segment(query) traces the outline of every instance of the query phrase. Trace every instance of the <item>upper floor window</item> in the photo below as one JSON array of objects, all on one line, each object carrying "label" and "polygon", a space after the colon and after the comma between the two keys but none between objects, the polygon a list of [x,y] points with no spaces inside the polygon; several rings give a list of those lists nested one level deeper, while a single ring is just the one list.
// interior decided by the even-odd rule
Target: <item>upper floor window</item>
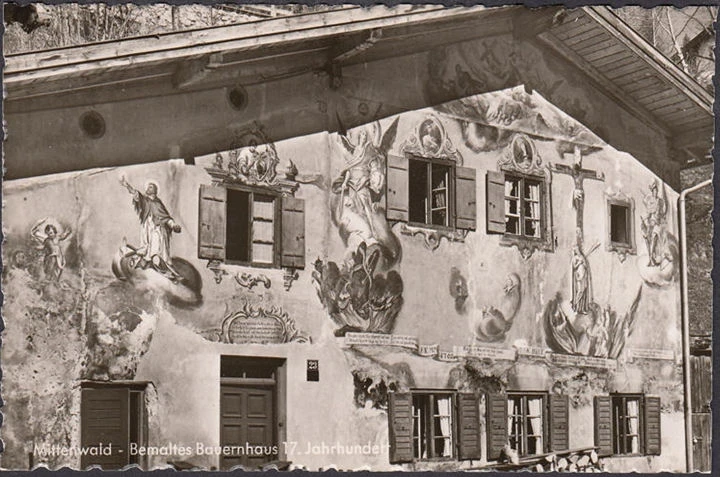
[{"label": "upper floor window", "polygon": [[542,232],[541,196],[543,191],[541,180],[517,175],[505,174],[505,233],[532,238],[540,239]]},{"label": "upper floor window", "polygon": [[634,211],[634,203],[631,199],[619,194],[606,196],[607,208],[606,218],[607,230],[607,234],[606,241],[608,250],[618,252],[624,261],[626,254],[634,254],[636,250],[635,248]]},{"label": "upper floor window", "polygon": [[437,117],[430,115],[418,124],[415,131],[401,145],[402,156],[388,154],[387,158],[386,181],[386,209],[387,219],[436,229],[463,230],[476,230],[476,172],[473,168],[462,167],[463,159],[448,138],[441,121]]},{"label": "upper floor window", "polygon": [[200,258],[261,267],[282,267],[303,268],[305,255],[304,230],[304,201],[291,196],[281,195],[273,191],[260,188],[224,185],[203,185],[200,190],[199,211],[198,254]]},{"label": "upper floor window", "polygon": [[598,455],[659,455],[661,450],[660,423],[660,398],[639,394],[614,394],[610,396],[597,396],[594,400],[595,426],[595,443],[599,450]]},{"label": "upper floor window", "polygon": [[551,175],[547,167],[542,167],[542,162],[531,139],[524,135],[520,134],[513,139],[504,156],[499,161],[499,171],[487,171],[486,192],[487,196],[486,211],[487,233],[503,235],[500,240],[501,245],[515,245],[520,249],[524,256],[528,256],[538,249],[552,252],[554,245],[554,240],[552,232],[551,199]]}]

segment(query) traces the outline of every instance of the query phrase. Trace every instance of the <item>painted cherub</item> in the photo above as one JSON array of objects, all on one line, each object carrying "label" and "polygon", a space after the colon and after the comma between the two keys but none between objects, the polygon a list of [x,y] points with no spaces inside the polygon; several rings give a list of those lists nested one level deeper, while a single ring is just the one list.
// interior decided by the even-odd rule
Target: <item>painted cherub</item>
[{"label": "painted cherub", "polygon": [[66,264],[63,248],[61,242],[65,241],[72,233],[71,229],[67,227],[62,234],[58,234],[57,228],[53,223],[49,223],[47,217],[37,222],[31,229],[31,237],[36,243],[36,248],[43,251],[43,270],[46,279],[51,279],[57,282],[60,278]]}]

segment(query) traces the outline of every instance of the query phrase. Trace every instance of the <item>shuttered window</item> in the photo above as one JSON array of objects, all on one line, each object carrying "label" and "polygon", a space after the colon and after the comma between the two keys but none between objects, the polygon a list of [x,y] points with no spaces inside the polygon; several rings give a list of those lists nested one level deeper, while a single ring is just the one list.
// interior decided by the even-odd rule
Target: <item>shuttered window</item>
[{"label": "shuttered window", "polygon": [[508,445],[522,456],[529,456],[541,454],[551,451],[563,451],[569,449],[569,413],[567,396],[557,395],[549,395],[544,392],[510,392],[506,394],[491,394],[486,397],[487,437],[488,460],[497,460],[501,458],[504,446]]},{"label": "shuttered window", "polygon": [[432,392],[390,393],[388,413],[390,444],[390,463],[411,462],[415,460],[436,459],[457,459],[461,460],[480,459],[481,454],[480,441],[479,401],[475,395],[448,391]]},{"label": "shuttered window", "polygon": [[454,162],[414,156],[410,158],[389,155],[387,165],[386,213],[388,220],[407,222],[415,224],[455,229],[476,230],[476,174],[474,169],[456,166]]},{"label": "shuttered window", "polygon": [[595,442],[599,449],[599,455],[659,455],[661,451],[660,416],[660,399],[656,397],[647,397],[643,395],[631,394],[616,394],[611,396],[596,397],[594,401],[595,411]]},{"label": "shuttered window", "polygon": [[198,257],[202,258],[263,267],[281,267],[304,268],[305,237],[304,230],[304,200],[291,197],[281,197],[269,191],[247,188],[212,186],[201,186],[199,205],[199,238]]}]

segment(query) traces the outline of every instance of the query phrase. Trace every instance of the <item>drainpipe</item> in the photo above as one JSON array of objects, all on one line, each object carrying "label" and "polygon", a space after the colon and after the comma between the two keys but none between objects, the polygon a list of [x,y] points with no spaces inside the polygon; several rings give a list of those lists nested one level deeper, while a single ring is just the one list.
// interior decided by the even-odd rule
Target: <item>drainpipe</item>
[{"label": "drainpipe", "polygon": [[687,195],[711,184],[713,179],[709,179],[687,189],[681,191],[679,198],[679,223],[681,246],[681,265],[682,269],[681,280],[682,312],[681,316],[682,326],[684,390],[684,410],[686,449],[686,471],[689,473],[693,471],[693,444],[692,421],[691,390],[690,361],[689,307],[688,300],[686,224],[686,211],[685,207]]}]

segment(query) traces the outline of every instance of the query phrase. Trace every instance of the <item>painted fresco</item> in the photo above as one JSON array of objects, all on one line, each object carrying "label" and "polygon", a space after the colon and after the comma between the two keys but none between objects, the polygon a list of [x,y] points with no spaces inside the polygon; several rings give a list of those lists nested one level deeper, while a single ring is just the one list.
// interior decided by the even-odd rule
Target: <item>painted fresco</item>
[{"label": "painted fresco", "polygon": [[[623,177],[616,165],[629,159],[603,144],[576,124],[535,93],[512,89],[396,116],[339,134],[274,143],[254,125],[238,135],[238,148],[201,158],[195,166],[177,162],[106,171],[73,179],[84,200],[77,202],[50,184],[23,186],[76,208],[66,213],[33,205],[37,217],[14,220],[6,253],[10,264],[4,273],[8,313],[30,318],[9,333],[27,348],[5,357],[10,378],[19,382],[28,363],[34,370],[67,343],[58,372],[39,370],[33,382],[47,381],[49,401],[41,404],[29,385],[21,387],[18,400],[50,413],[56,405],[62,410],[50,424],[71,444],[78,430],[61,423],[80,412],[77,393],[59,384],[83,380],[145,379],[152,381],[153,425],[169,429],[152,437],[218,440],[219,428],[178,423],[176,409],[185,406],[211,424],[218,420],[216,387],[219,355],[249,355],[288,359],[288,401],[302,403],[288,409],[288,440],[306,437],[317,420],[338,415],[347,417],[348,429],[311,431],[352,441],[360,436],[374,443],[387,441],[389,395],[412,389],[452,389],[479,395],[517,390],[533,390],[568,396],[581,446],[592,446],[592,397],[613,392],[646,392],[663,396],[663,418],[682,412],[673,306],[678,304],[674,278],[650,280],[643,269],[662,274],[674,265],[670,192],[648,188],[652,175],[640,167]],[[303,268],[257,267],[198,258],[198,188],[211,184],[266,186],[281,194],[306,200],[307,265]],[[475,170],[478,223],[475,230],[442,230],[386,219],[387,162],[393,153],[441,157]],[[550,186],[553,235],[548,246],[510,247],[484,229],[486,173],[503,170],[542,176]],[[601,220],[589,220],[591,212],[605,208],[605,197],[618,190],[641,205],[637,219],[638,256],[630,252],[621,260],[603,246],[605,234]],[[303,381],[305,360],[319,360],[320,382]],[[324,456],[288,456],[299,465],[327,466]],[[15,430],[14,440],[26,440],[41,428],[41,420],[30,420],[30,430]],[[98,203],[84,199],[112,184],[112,194]],[[392,469],[386,454],[372,458],[373,469]],[[467,135],[476,128],[492,128],[488,140]],[[95,213],[120,202],[115,218]],[[481,119],[470,105],[487,104],[489,113]],[[21,204],[25,189],[18,186],[11,200]],[[216,463],[209,457],[195,460],[209,466]],[[12,420],[28,418],[18,409]],[[124,233],[126,237],[119,255],[117,245]],[[414,469],[435,467],[419,462]],[[107,259],[117,253],[111,270]]]},{"label": "painted fresco", "polygon": [[344,164],[339,176],[333,181],[330,205],[332,219],[346,248],[343,259],[340,263],[318,259],[315,263],[312,275],[318,297],[337,327],[335,332],[339,337],[349,331],[360,332],[389,333],[393,330],[395,319],[403,304],[403,282],[399,273],[392,269],[401,259],[400,243],[385,217],[385,211],[382,199],[385,192],[385,171],[388,151],[395,138],[397,125],[397,118],[385,131],[381,131],[379,123],[373,123],[349,135],[343,131],[337,137],[341,156]]},{"label": "painted fresco", "polygon": [[121,175],[120,183],[132,196],[133,206],[140,220],[140,246],[130,245],[125,237],[112,263],[112,270],[117,278],[133,283],[141,289],[151,288],[163,291],[174,303],[196,305],[202,300],[202,281],[198,272],[187,260],[171,256],[171,235],[182,231],[181,226],[174,220],[158,195],[158,184],[153,181],[147,181],[144,194],[128,183],[125,177]]}]

